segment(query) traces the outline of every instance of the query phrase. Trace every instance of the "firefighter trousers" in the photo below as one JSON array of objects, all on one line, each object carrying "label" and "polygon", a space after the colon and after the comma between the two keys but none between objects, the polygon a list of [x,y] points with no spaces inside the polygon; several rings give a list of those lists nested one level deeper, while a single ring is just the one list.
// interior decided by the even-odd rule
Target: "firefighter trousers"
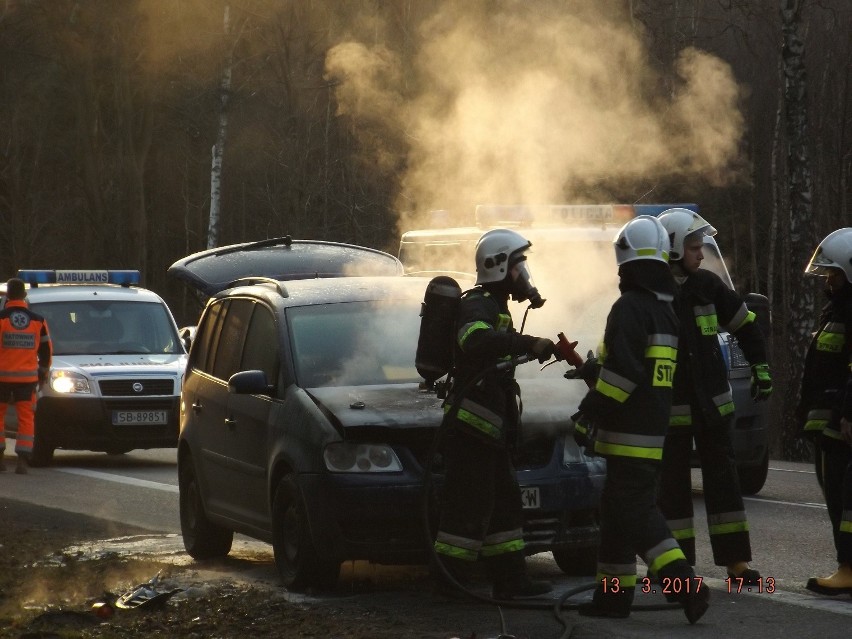
[{"label": "firefighter trousers", "polygon": [[493,557],[523,550],[523,517],[520,491],[511,461],[510,454],[506,448],[487,444],[480,438],[450,427],[442,446],[445,474],[442,490],[440,522],[435,544],[436,551],[442,555],[473,562],[480,557]]},{"label": "firefighter trousers", "polygon": [[[34,407],[36,399],[35,394],[36,383],[0,383],[0,419],[5,418],[10,400],[15,407],[17,416],[17,428],[15,452],[19,456],[28,458],[32,454],[34,439]],[[5,451],[6,445],[5,441],[4,428],[0,426],[0,452]]]},{"label": "firefighter trousers", "polygon": [[607,473],[601,500],[601,532],[598,562],[597,587],[594,594],[595,606],[611,611],[628,611],[633,599],[637,579],[636,570],[636,556],[642,557],[648,567],[648,572],[653,576],[683,579],[694,577],[694,573],[686,561],[683,553],[674,539],[656,503],[660,464],[651,460],[611,455],[607,457]]},{"label": "firefighter trousers", "polygon": [[821,435],[817,450],[823,479],[822,487],[832,528],[838,563],[852,564],[852,448],[844,441]]},{"label": "firefighter trousers", "polygon": [[694,514],[693,508],[690,459],[693,440],[700,460],[704,499],[714,563],[720,567],[742,561],[751,562],[751,550],[747,519],[739,485],[735,458],[730,436],[731,419],[727,419],[723,426],[694,419],[693,426],[671,426],[665,438],[659,499],[659,505],[674,536],[680,544],[691,566],[696,563]]}]

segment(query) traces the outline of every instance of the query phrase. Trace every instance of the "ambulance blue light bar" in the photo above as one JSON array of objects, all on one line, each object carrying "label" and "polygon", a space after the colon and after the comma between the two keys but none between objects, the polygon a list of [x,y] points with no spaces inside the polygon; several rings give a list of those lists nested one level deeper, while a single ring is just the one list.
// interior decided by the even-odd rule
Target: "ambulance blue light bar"
[{"label": "ambulance blue light bar", "polygon": [[30,270],[18,270],[17,277],[34,287],[43,284],[117,284],[126,287],[141,284],[141,275],[138,270],[46,270],[29,269]]}]

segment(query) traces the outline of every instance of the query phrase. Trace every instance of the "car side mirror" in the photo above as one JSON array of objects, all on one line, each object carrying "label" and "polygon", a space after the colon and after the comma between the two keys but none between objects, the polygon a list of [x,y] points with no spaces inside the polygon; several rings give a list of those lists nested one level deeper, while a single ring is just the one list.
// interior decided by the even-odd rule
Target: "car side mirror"
[{"label": "car side mirror", "polygon": [[229,378],[228,383],[228,388],[230,393],[241,394],[251,394],[272,395],[274,388],[269,382],[265,372],[260,370],[249,370],[236,373]]}]

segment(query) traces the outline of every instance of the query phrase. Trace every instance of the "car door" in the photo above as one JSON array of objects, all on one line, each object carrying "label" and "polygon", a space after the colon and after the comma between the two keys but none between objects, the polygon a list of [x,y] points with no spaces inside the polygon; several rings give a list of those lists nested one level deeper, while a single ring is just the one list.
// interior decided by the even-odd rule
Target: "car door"
[{"label": "car door", "polygon": [[230,393],[228,398],[227,419],[228,452],[234,485],[239,487],[240,499],[234,506],[242,520],[254,527],[271,531],[269,483],[268,474],[274,411],[276,389],[274,387],[278,377],[279,365],[278,339],[275,318],[272,311],[262,303],[255,302],[249,317],[238,370],[262,370],[273,389],[270,394],[253,395]]}]

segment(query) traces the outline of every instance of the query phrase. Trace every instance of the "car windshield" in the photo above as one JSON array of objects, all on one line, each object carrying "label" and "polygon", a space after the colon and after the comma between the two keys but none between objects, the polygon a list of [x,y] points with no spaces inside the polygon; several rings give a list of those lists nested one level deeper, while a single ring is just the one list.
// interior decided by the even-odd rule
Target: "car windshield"
[{"label": "car windshield", "polygon": [[32,303],[33,310],[46,318],[52,341],[54,355],[107,354],[176,354],[184,352],[169,316],[163,305],[155,302],[88,300],[76,301]]},{"label": "car windshield", "polygon": [[419,305],[415,300],[380,302],[354,302],[296,307],[288,310],[288,320],[291,331],[291,343],[298,383],[302,388],[418,382],[420,378],[415,367],[415,355],[420,326]]}]

